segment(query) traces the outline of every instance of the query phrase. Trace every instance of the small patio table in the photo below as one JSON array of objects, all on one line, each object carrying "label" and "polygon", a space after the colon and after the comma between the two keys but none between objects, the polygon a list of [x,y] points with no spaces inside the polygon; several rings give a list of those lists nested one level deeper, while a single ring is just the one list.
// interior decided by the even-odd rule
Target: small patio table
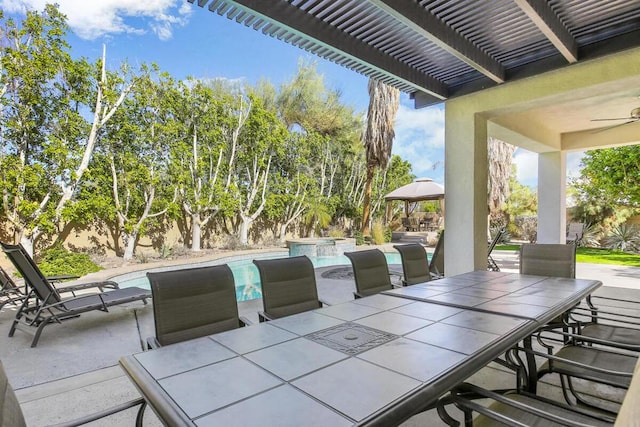
[{"label": "small patio table", "polygon": [[119,362],[160,419],[168,425],[225,426],[269,425],[296,426],[396,425],[434,404],[440,396],[530,335],[547,322],[574,305],[601,285],[600,281],[529,276],[499,272],[477,271],[388,292],[316,310],[124,357]]}]

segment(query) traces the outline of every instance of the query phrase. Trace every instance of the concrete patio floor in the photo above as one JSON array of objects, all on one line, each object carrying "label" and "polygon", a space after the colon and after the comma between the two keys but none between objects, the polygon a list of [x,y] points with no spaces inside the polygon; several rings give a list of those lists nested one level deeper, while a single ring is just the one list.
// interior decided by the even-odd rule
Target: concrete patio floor
[{"label": "concrete patio floor", "polygon": [[[112,308],[109,313],[95,312],[83,314],[81,319],[67,321],[60,325],[50,325],[45,329],[37,348],[30,348],[31,334],[18,330],[12,339],[6,336],[16,309],[7,305],[0,313],[0,359],[17,394],[29,426],[43,426],[65,421],[107,408],[139,396],[138,392],[117,363],[121,356],[143,351],[143,339],[154,334],[152,306],[137,302]],[[601,280],[606,285],[597,292],[640,301],[640,268],[589,264],[577,264],[577,277]],[[319,296],[331,304],[351,300],[354,288],[353,280],[342,278],[325,278],[322,274],[336,266],[316,269]],[[514,386],[514,375],[498,365],[490,364],[468,380],[488,388],[509,388]],[[96,426],[134,425],[136,409],[131,409],[112,417],[92,424]],[[415,416],[406,422],[404,426],[445,425],[433,410]],[[494,257],[503,270],[517,272],[518,262],[516,253],[494,251]],[[257,323],[257,311],[262,308],[260,299],[239,303],[240,314]],[[541,384],[540,393],[561,400],[560,390],[554,378]],[[145,426],[162,425],[151,410],[145,412]],[[384,250],[392,251],[391,246],[384,246]],[[401,271],[401,266],[391,267]]]}]

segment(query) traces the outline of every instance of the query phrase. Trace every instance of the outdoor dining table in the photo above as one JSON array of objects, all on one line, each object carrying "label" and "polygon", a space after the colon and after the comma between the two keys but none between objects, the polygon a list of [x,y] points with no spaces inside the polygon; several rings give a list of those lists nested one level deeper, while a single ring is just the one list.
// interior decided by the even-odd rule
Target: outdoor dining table
[{"label": "outdoor dining table", "polygon": [[291,426],[396,425],[434,404],[439,397],[601,286],[600,281],[529,276],[502,272],[477,271],[402,288],[328,307],[124,357],[119,362],[160,419],[167,425],[228,426],[266,425]]}]

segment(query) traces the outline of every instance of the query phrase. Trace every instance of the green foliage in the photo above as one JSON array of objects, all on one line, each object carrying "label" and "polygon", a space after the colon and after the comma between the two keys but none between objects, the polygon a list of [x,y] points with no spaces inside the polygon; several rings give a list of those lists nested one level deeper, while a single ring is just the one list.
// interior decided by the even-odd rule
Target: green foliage
[{"label": "green foliage", "polygon": [[45,251],[42,256],[38,261],[38,265],[42,271],[46,276],[61,275],[68,275],[83,276],[87,274],[101,270],[101,267],[95,264],[87,254],[71,252],[65,249],[61,246],[55,246]]},{"label": "green foliage", "polygon": [[608,207],[621,206],[640,208],[640,144],[619,147],[587,151],[581,161],[581,176],[575,185],[582,199]]},{"label": "green foliage", "polygon": [[512,218],[520,216],[529,216],[537,214],[537,193],[529,187],[521,184],[516,179],[514,171],[510,180],[510,186],[511,192],[509,197],[504,205],[504,211]]},{"label": "green foliage", "polygon": [[356,243],[357,246],[364,245],[365,243],[365,239],[362,232],[359,230],[355,230],[353,233],[353,238],[355,239]]}]

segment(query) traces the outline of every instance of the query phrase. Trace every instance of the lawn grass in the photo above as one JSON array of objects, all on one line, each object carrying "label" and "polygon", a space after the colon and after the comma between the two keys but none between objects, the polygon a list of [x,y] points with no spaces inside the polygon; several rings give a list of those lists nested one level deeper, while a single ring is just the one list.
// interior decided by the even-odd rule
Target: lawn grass
[{"label": "lawn grass", "polygon": [[[640,255],[615,250],[595,248],[579,247],[578,246],[577,251],[576,261],[580,263],[609,264],[632,266],[640,267]],[[499,245],[495,247],[496,250],[515,251],[519,250],[520,245]]]}]

